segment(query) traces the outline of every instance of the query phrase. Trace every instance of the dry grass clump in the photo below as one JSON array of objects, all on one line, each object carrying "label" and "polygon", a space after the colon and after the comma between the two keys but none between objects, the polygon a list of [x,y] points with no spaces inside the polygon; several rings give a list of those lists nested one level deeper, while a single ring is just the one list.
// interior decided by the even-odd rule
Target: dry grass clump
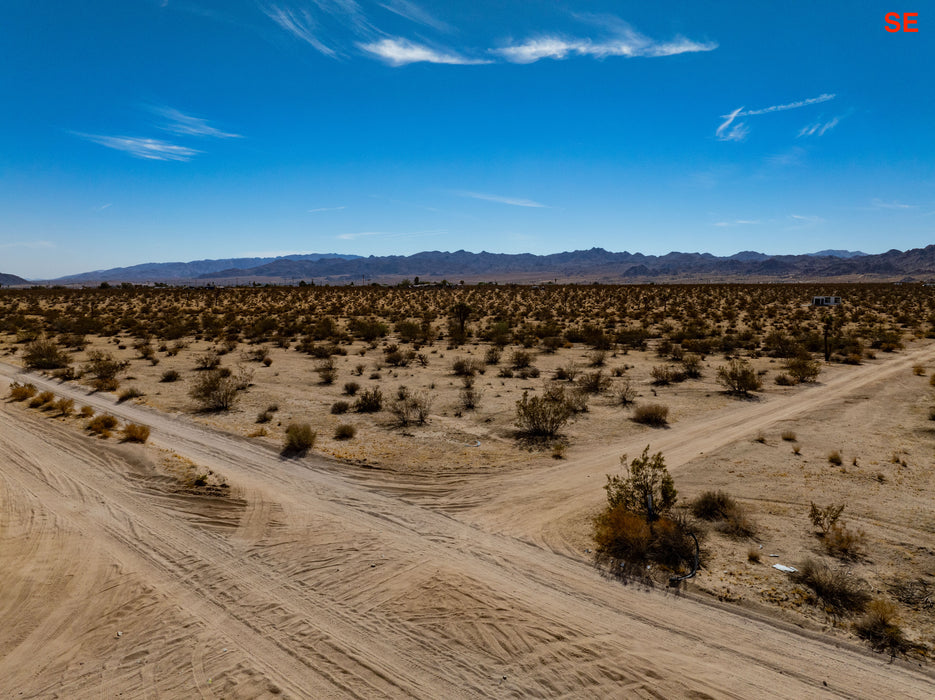
[{"label": "dry grass clump", "polygon": [[308,423],[290,423],[286,428],[284,445],[282,451],[283,455],[290,456],[298,456],[303,455],[315,445],[317,434]]},{"label": "dry grass clump", "polygon": [[841,466],[843,462],[841,454],[838,450],[834,450],[829,454],[827,458],[829,463],[836,466]]},{"label": "dry grass clump", "polygon": [[866,614],[853,624],[856,635],[866,641],[874,651],[887,653],[893,658],[900,655],[906,655],[916,647],[907,639],[898,623],[896,606],[891,602],[881,599],[875,599],[868,604]]},{"label": "dry grass clump", "polygon": [[353,381],[349,381],[351,382],[346,382],[343,386],[343,393],[348,396],[355,396],[360,388],[360,383]]},{"label": "dry grass clump", "polygon": [[331,405],[330,412],[331,414],[336,415],[347,413],[350,408],[349,402],[341,400],[335,402]]},{"label": "dry grass clump", "polygon": [[721,491],[705,491],[692,501],[690,506],[692,515],[698,519],[716,522],[716,528],[721,532],[732,537],[741,538],[753,537],[756,533],[756,524],[747,514],[744,508],[731,496]]},{"label": "dry grass clump", "polygon": [[79,412],[79,415],[83,418],[90,418],[94,416],[95,412],[92,406],[84,405]]},{"label": "dry grass clump", "polygon": [[181,374],[176,370],[169,369],[162,373],[160,380],[160,382],[166,383],[170,383],[178,381],[181,377]]},{"label": "dry grass clump", "polygon": [[795,442],[797,438],[796,433],[790,430],[786,430],[781,433],[781,440],[789,442]]},{"label": "dry grass clump", "polygon": [[813,502],[810,505],[809,518],[813,525],[820,530],[817,535],[821,540],[823,546],[827,553],[841,559],[857,559],[863,555],[866,538],[863,531],[850,529],[842,522],[838,522],[845,508],[844,504],[830,504],[821,508]]},{"label": "dry grass clump", "polygon": [[669,410],[668,406],[662,404],[648,403],[636,405],[633,412],[631,419],[635,422],[655,427],[665,427],[668,423],[668,414]]},{"label": "dry grass clump", "polygon": [[21,384],[13,381],[10,386],[10,398],[14,401],[22,401],[34,397],[38,391],[35,385],[31,383]]},{"label": "dry grass clump", "polygon": [[344,423],[339,425],[335,428],[334,437],[335,440],[349,440],[355,437],[357,430],[355,426],[351,424]]},{"label": "dry grass clump", "polygon": [[85,428],[91,433],[96,434],[104,438],[111,437],[111,431],[117,427],[119,421],[114,416],[107,414],[102,414],[91,419]]},{"label": "dry grass clump", "polygon": [[43,391],[31,399],[28,405],[32,408],[37,408],[44,407],[48,404],[50,404],[54,401],[55,397],[53,393],[49,391]]},{"label": "dry grass clump", "polygon": [[119,393],[117,403],[122,403],[132,399],[144,396],[144,392],[136,387],[128,387]]},{"label": "dry grass clump", "polygon": [[145,443],[148,439],[150,435],[150,427],[141,424],[129,423],[122,430],[124,442]]},{"label": "dry grass clump", "polygon": [[820,602],[826,611],[835,618],[863,611],[871,597],[866,591],[865,582],[841,569],[833,569],[824,564],[811,559],[806,559],[791,576],[792,580],[807,587],[815,596],[815,603]]}]

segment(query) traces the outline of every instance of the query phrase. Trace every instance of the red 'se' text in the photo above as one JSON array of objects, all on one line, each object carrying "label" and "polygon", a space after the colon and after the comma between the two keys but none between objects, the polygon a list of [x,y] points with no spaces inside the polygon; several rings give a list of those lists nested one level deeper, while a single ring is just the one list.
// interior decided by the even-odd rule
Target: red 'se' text
[{"label": "red 'se' text", "polygon": [[885,28],[887,32],[895,33],[900,31],[907,32],[918,32],[917,21],[918,13],[906,13],[902,14],[895,12],[890,12],[885,15]]}]

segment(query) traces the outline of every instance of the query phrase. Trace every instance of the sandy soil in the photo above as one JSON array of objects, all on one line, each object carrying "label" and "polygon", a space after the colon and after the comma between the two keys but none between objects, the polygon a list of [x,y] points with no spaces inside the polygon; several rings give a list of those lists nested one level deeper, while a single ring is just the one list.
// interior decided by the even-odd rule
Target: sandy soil
[{"label": "sandy soil", "polygon": [[[87,436],[75,419],[55,418],[6,401],[0,405],[0,605],[5,623],[0,639],[0,691],[7,697],[565,697],[930,697],[935,683],[931,667],[873,655],[811,614],[767,615],[758,575],[781,591],[788,581],[766,563],[748,571],[732,552],[718,554],[699,583],[733,590],[723,600],[743,599],[751,605],[725,604],[691,586],[685,595],[628,587],[601,577],[587,562],[588,517],[601,505],[603,479],[622,453],[637,454],[648,443],[662,452],[683,491],[725,484],[746,504],[761,501],[762,544],[785,557],[798,557],[808,498],[847,498],[855,519],[895,548],[916,543],[914,571],[932,574],[931,452],[920,411],[928,380],[911,375],[911,366],[935,362],[935,345],[921,344],[857,368],[833,368],[817,386],[775,391],[755,403],[711,396],[708,401],[685,401],[669,430],[651,430],[608,415],[596,418],[561,462],[540,453],[519,453],[507,469],[501,462],[518,451],[489,436],[486,466],[463,442],[410,476],[340,463],[319,454],[290,461],[277,455],[278,440],[250,439],[160,407],[115,402],[112,396],[30,375],[38,387],[153,428],[149,446],[120,445]],[[860,455],[859,464],[820,482],[828,493],[803,493],[827,449]],[[208,492],[189,489],[170,465],[185,459],[231,487]],[[803,456],[795,457],[777,435],[790,427],[798,432]],[[438,479],[441,464],[463,460],[480,468]],[[908,465],[884,464],[892,453],[896,430]],[[664,390],[671,401],[676,392],[711,393],[704,385]],[[0,364],[0,389],[21,370]],[[423,453],[438,452],[438,443],[424,440]],[[421,438],[393,435],[403,445]],[[815,427],[815,416],[836,416]],[[596,424],[616,427],[594,435]],[[431,429],[444,432],[445,415]],[[925,636],[921,622],[909,631]],[[921,475],[910,481],[901,468]]]}]

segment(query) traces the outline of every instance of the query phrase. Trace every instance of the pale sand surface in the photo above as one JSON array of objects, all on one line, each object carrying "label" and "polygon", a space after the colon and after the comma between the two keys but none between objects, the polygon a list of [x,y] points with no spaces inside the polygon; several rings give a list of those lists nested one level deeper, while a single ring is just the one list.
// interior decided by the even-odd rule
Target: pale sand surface
[{"label": "pale sand surface", "polygon": [[[874,655],[812,610],[781,599],[791,588],[783,573],[747,564],[743,546],[717,539],[723,546],[686,594],[636,588],[603,578],[588,563],[588,519],[602,504],[604,474],[615,471],[620,453],[638,454],[647,443],[661,452],[686,496],[709,487],[727,487],[746,504],[755,504],[764,546],[793,562],[809,542],[807,501],[847,498],[850,517],[878,544],[876,569],[905,567],[919,575],[935,571],[931,434],[924,432],[927,379],[911,376],[912,365],[935,363],[935,344],[924,341],[859,367],[832,367],[818,385],[771,391],[758,401],[734,401],[716,393],[713,383],[660,389],[660,397],[674,406],[675,420],[666,431],[634,426],[605,406],[574,426],[567,460],[518,451],[505,436],[486,431],[483,412],[465,428],[443,415],[407,436],[367,422],[355,448],[323,440],[322,451],[296,461],[278,456],[281,432],[264,439],[242,437],[269,387],[258,379],[247,406],[230,418],[196,419],[183,410],[182,388],[144,383],[148,407],[29,374],[38,387],[153,428],[148,446],[121,445],[87,436],[75,419],[56,419],[14,403],[0,402],[0,694],[4,697],[570,697],[931,697],[935,687],[931,666]],[[171,454],[219,474],[232,488],[210,497],[188,493],[164,466]],[[294,383],[294,397],[280,400],[280,414],[303,415],[299,401],[311,391]],[[335,462],[328,453],[357,450],[375,469]],[[796,457],[777,435],[789,427],[798,433],[803,455]],[[844,452],[848,474],[829,468],[824,456],[834,447]],[[911,620],[912,636],[931,642],[931,621]],[[487,415],[510,412],[512,397],[497,404],[491,383]],[[0,363],[0,389],[19,376],[20,368]],[[895,448],[906,451],[906,468],[887,462]],[[336,417],[316,418],[326,439]],[[271,371],[285,370],[286,357],[275,355]],[[411,444],[412,468],[399,456]],[[482,439],[481,448],[468,448],[470,434]],[[643,365],[659,362],[634,352]]]}]

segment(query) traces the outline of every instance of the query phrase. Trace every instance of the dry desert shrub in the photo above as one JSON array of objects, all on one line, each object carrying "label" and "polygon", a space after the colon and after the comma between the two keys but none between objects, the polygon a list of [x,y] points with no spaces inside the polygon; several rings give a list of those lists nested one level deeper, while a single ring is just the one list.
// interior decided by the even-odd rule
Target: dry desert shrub
[{"label": "dry desert shrub", "polygon": [[861,530],[852,530],[843,524],[834,524],[829,531],[822,536],[822,544],[827,553],[840,559],[851,560],[858,559],[864,554],[866,538],[865,533]]},{"label": "dry desert shrub", "polygon": [[350,408],[350,404],[346,401],[340,400],[333,403],[330,409],[330,413],[334,415],[338,415],[346,413]]},{"label": "dry desert shrub", "polygon": [[111,433],[118,425],[118,421],[115,417],[108,414],[102,414],[91,419],[85,428],[90,432],[98,435],[104,438],[110,437]]},{"label": "dry desert shrub", "polygon": [[144,393],[139,388],[135,387],[130,387],[120,392],[118,396],[118,403],[122,403],[132,399],[144,396]]},{"label": "dry desert shrub", "polygon": [[31,399],[28,405],[32,408],[37,408],[44,407],[53,402],[55,398],[54,393],[47,391],[43,391]]},{"label": "dry desert shrub", "polygon": [[404,427],[412,424],[423,425],[427,422],[432,403],[430,395],[425,391],[413,392],[404,386],[400,386],[397,391],[397,397],[389,404],[389,410],[396,422],[397,426]]},{"label": "dry desert shrub", "polygon": [[120,386],[117,378],[128,366],[128,362],[115,360],[109,353],[99,350],[93,350],[88,353],[88,359],[84,367],[84,373],[92,377],[91,385],[97,391],[114,391]]},{"label": "dry desert shrub", "polygon": [[786,430],[781,433],[781,440],[789,442],[796,442],[796,433],[790,430]]},{"label": "dry desert shrub", "polygon": [[160,382],[167,383],[178,381],[181,377],[180,373],[176,370],[170,370],[167,370],[161,375]]},{"label": "dry desert shrub", "polygon": [[863,611],[871,597],[866,591],[865,582],[841,569],[833,569],[822,563],[811,559],[807,559],[797,566],[798,570],[790,575],[793,581],[807,587],[817,599],[813,602],[822,604],[826,612],[835,618]]},{"label": "dry desert shrub", "polygon": [[572,410],[563,394],[561,398],[546,396],[529,396],[525,390],[522,397],[516,404],[515,423],[521,436],[537,438],[550,438],[555,437],[571,417]]},{"label": "dry desert shrub", "polygon": [[713,521],[717,523],[716,528],[721,532],[732,537],[745,538],[753,537],[756,533],[756,526],[743,507],[732,497],[722,491],[705,491],[691,502],[691,512],[694,517],[702,520]]},{"label": "dry desert shrub", "polygon": [[298,456],[303,455],[315,445],[317,434],[308,423],[290,423],[286,428],[284,445],[282,451],[283,455],[290,456]]},{"label": "dry desert shrub", "polygon": [[369,389],[365,389],[360,395],[354,405],[354,410],[359,413],[372,413],[382,411],[383,395],[379,387],[374,387]]},{"label": "dry desert shrub", "polygon": [[75,403],[73,399],[69,398],[61,398],[53,404],[53,408],[58,411],[59,416],[69,417],[74,411],[74,407]]},{"label": "dry desert shrub", "polygon": [[635,422],[653,427],[665,427],[668,423],[668,417],[669,407],[663,404],[649,403],[635,405],[631,419]]},{"label": "dry desert shrub", "polygon": [[24,365],[29,369],[36,369],[47,370],[67,367],[69,363],[67,355],[54,340],[36,340],[26,345],[23,352]]},{"label": "dry desert shrub", "polygon": [[612,381],[608,376],[604,375],[603,370],[598,369],[597,371],[582,374],[577,383],[581,390],[589,394],[599,394],[607,390],[611,385]]},{"label": "dry desert shrub", "polygon": [[867,604],[867,611],[864,616],[854,623],[854,629],[857,636],[866,641],[875,652],[888,653],[892,658],[906,655],[916,647],[908,640],[898,623],[896,606],[892,603],[883,599],[876,599]]},{"label": "dry desert shrub", "polygon": [[357,430],[355,426],[351,424],[344,423],[339,425],[335,428],[334,437],[335,440],[349,440],[355,437]]},{"label": "dry desert shrub", "polygon": [[808,382],[814,382],[817,378],[821,371],[821,365],[819,361],[812,359],[807,353],[798,355],[787,362],[785,368],[789,376],[797,383]]},{"label": "dry desert shrub", "polygon": [[821,507],[811,501],[810,506],[809,519],[815,527],[819,529],[822,534],[828,533],[836,524],[845,508],[845,504],[831,504]]},{"label": "dry desert shrub", "polygon": [[21,384],[15,381],[10,384],[10,398],[14,401],[24,401],[33,397],[37,394],[37,389],[35,385],[31,383]]},{"label": "dry desert shrub", "polygon": [[759,390],[762,382],[748,361],[740,359],[735,359],[730,361],[728,365],[719,367],[717,371],[717,381],[726,388],[729,393],[742,396],[749,396],[750,392]]},{"label": "dry desert shrub", "polygon": [[199,374],[192,382],[189,392],[190,397],[195,400],[199,410],[209,412],[229,411],[237,401],[238,386],[235,379],[218,369],[213,369]]},{"label": "dry desert shrub", "polygon": [[148,439],[150,435],[150,427],[141,424],[129,423],[124,426],[123,431],[123,442],[145,443]]},{"label": "dry desert shrub", "polygon": [[829,463],[836,466],[841,466],[843,462],[842,456],[838,450],[834,450],[829,454],[827,458]]}]

